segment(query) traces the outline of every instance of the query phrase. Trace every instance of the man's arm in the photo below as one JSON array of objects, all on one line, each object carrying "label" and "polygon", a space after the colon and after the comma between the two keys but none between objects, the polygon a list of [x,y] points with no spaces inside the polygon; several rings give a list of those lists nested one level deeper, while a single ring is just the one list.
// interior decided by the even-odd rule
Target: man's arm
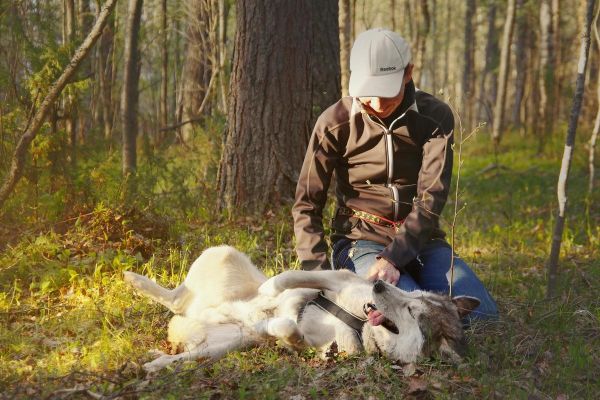
[{"label": "man's arm", "polygon": [[327,193],[330,183],[332,174],[338,160],[337,140],[322,122],[318,121],[312,134],[300,174],[296,190],[296,200],[292,212],[294,220],[294,228],[297,244],[297,253],[300,260],[302,269],[308,270],[319,269],[331,269],[327,256],[328,248],[324,235],[322,212],[327,200]]},{"label": "man's arm", "polygon": [[437,130],[433,129],[431,137],[423,144],[423,158],[417,184],[417,195],[413,202],[413,208],[406,218],[400,230],[389,245],[379,255],[399,268],[406,265],[417,256],[421,248],[430,238],[434,228],[438,226],[439,217],[447,200],[450,189],[452,172],[453,150],[452,151],[454,122],[450,108],[444,104],[445,116],[438,125]]}]

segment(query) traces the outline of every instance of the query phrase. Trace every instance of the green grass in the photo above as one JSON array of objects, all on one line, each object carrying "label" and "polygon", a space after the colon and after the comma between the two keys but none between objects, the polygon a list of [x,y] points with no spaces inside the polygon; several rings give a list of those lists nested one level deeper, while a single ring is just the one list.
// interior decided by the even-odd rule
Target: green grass
[{"label": "green grass", "polygon": [[[43,209],[33,221],[30,215],[12,215],[1,231],[9,241],[0,254],[0,396],[8,398],[89,398],[91,392],[113,398],[292,398],[389,398],[405,396],[447,398],[555,398],[563,394],[571,398],[594,398],[600,390],[597,374],[600,369],[600,215],[598,192],[586,203],[586,165],[582,147],[579,143],[569,185],[568,220],[560,258],[559,297],[545,300],[545,269],[556,210],[556,180],[562,154],[560,139],[549,144],[546,156],[535,155],[536,139],[514,135],[507,136],[498,160],[505,168],[481,172],[495,161],[488,136],[480,134],[465,145],[459,201],[462,210],[458,218],[456,250],[470,263],[497,298],[502,316],[501,322],[475,325],[468,332],[471,343],[470,355],[462,365],[453,366],[426,359],[414,366],[401,366],[377,357],[339,355],[332,360],[321,361],[311,351],[293,355],[270,343],[258,349],[234,353],[213,364],[191,362],[177,365],[154,376],[146,376],[140,365],[149,360],[148,349],[164,348],[169,312],[132,292],[122,281],[122,271],[130,269],[149,275],[165,286],[175,286],[182,280],[191,261],[206,247],[227,242],[248,253],[270,276],[296,265],[289,207],[269,212],[265,217],[226,219],[212,213],[213,190],[197,190],[198,171],[185,169],[188,150],[173,151],[160,179],[150,180],[157,196],[139,201],[147,206],[123,210],[106,201],[79,213],[83,216],[58,225],[40,222]],[[93,179],[101,180],[118,197],[118,184],[111,181],[116,163],[107,162]],[[13,200],[14,209],[26,214],[29,205]],[[183,194],[167,184],[175,175]],[[451,220],[452,200],[446,208],[443,221]],[[27,221],[27,227],[19,229],[18,220]]]}]

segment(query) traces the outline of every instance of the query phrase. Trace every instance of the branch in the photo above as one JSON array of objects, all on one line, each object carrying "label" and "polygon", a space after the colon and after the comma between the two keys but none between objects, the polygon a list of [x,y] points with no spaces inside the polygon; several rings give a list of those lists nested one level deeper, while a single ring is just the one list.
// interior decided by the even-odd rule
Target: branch
[{"label": "branch", "polygon": [[30,124],[20,139],[14,151],[10,169],[7,177],[0,190],[0,209],[18,182],[22,175],[25,162],[25,157],[29,146],[37,134],[42,125],[49,110],[60,95],[62,91],[76,71],[78,67],[87,56],[98,39],[101,35],[105,25],[116,4],[116,0],[107,0],[100,12],[97,20],[94,26],[79,48],[77,50],[59,78],[53,83],[34,116]]}]

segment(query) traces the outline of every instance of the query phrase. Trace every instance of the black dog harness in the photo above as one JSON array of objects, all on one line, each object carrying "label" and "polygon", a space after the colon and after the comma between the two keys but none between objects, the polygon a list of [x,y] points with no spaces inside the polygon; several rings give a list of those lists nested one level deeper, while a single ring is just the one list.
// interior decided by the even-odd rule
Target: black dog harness
[{"label": "black dog harness", "polygon": [[367,319],[362,319],[346,310],[341,307],[329,299],[325,297],[323,292],[319,292],[317,297],[309,301],[300,309],[296,323],[300,323],[307,306],[314,305],[334,316],[343,322],[352,329],[354,330],[362,346],[362,330]]}]

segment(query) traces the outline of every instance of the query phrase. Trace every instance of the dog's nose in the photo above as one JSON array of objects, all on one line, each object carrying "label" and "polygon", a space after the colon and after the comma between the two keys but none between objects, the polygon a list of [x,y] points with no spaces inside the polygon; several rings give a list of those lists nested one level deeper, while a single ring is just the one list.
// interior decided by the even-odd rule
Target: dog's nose
[{"label": "dog's nose", "polygon": [[374,284],[373,289],[375,293],[382,293],[384,290],[385,292],[386,287],[385,283],[381,280],[377,280]]}]

